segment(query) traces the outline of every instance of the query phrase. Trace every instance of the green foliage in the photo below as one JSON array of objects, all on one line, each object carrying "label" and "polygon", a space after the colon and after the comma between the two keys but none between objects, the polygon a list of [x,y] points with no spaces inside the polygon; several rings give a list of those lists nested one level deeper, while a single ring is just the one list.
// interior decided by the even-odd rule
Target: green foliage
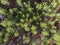
[{"label": "green foliage", "polygon": [[9,0],[0,0],[0,3],[5,4],[3,5],[9,4],[8,1]]},{"label": "green foliage", "polygon": [[17,30],[14,34],[15,37],[18,37],[19,36],[19,32]]},{"label": "green foliage", "polygon": [[0,8],[0,14],[6,14],[6,10],[2,8]]},{"label": "green foliage", "polygon": [[23,37],[23,39],[25,43],[29,43],[30,39],[30,37],[29,37],[24,34]]},{"label": "green foliage", "polygon": [[[4,20],[0,22],[0,25],[4,28],[0,30],[3,30],[1,31],[0,32],[0,43],[4,43],[9,41],[9,37],[13,35],[14,36],[16,37],[14,38],[18,38],[19,36],[22,32],[19,31],[23,31],[23,33],[21,37],[23,38],[23,42],[27,43],[28,45],[31,40],[31,37],[35,38],[33,39],[35,40],[31,43],[29,44],[34,45],[36,45],[36,41],[35,37],[32,36],[35,36],[41,34],[41,38],[40,38],[42,42],[41,45],[47,45],[51,42],[49,41],[53,41],[51,40],[53,39],[57,45],[59,45],[60,43],[60,34],[56,31],[59,30],[60,30],[60,29],[57,28],[60,28],[60,24],[57,26],[55,26],[56,20],[59,24],[60,22],[60,13],[54,13],[55,8],[60,4],[60,1],[58,0],[54,0],[50,3],[52,4],[48,4],[48,2],[43,2],[37,3],[39,2],[34,2],[33,7],[30,1],[24,2],[21,1],[23,0],[16,0],[18,5],[21,7],[16,8],[12,8],[8,10],[6,9],[0,8],[0,14],[4,14],[6,16],[6,20],[5,18]],[[1,3],[5,5],[9,3],[7,1],[9,0],[0,0],[0,4]],[[56,16],[56,18],[52,20],[51,21],[52,17]],[[31,33],[33,35],[28,35]],[[17,45],[19,45],[18,43]]]},{"label": "green foliage", "polygon": [[32,45],[36,45],[36,42],[33,42]]}]

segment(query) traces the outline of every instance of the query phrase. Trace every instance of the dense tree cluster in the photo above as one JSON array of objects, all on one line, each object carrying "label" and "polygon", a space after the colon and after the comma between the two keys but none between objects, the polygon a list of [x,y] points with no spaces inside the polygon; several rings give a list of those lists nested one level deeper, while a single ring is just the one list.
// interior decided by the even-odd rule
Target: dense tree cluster
[{"label": "dense tree cluster", "polygon": [[60,45],[60,10],[59,12],[60,8],[60,1],[58,0],[0,0],[0,45]]}]

